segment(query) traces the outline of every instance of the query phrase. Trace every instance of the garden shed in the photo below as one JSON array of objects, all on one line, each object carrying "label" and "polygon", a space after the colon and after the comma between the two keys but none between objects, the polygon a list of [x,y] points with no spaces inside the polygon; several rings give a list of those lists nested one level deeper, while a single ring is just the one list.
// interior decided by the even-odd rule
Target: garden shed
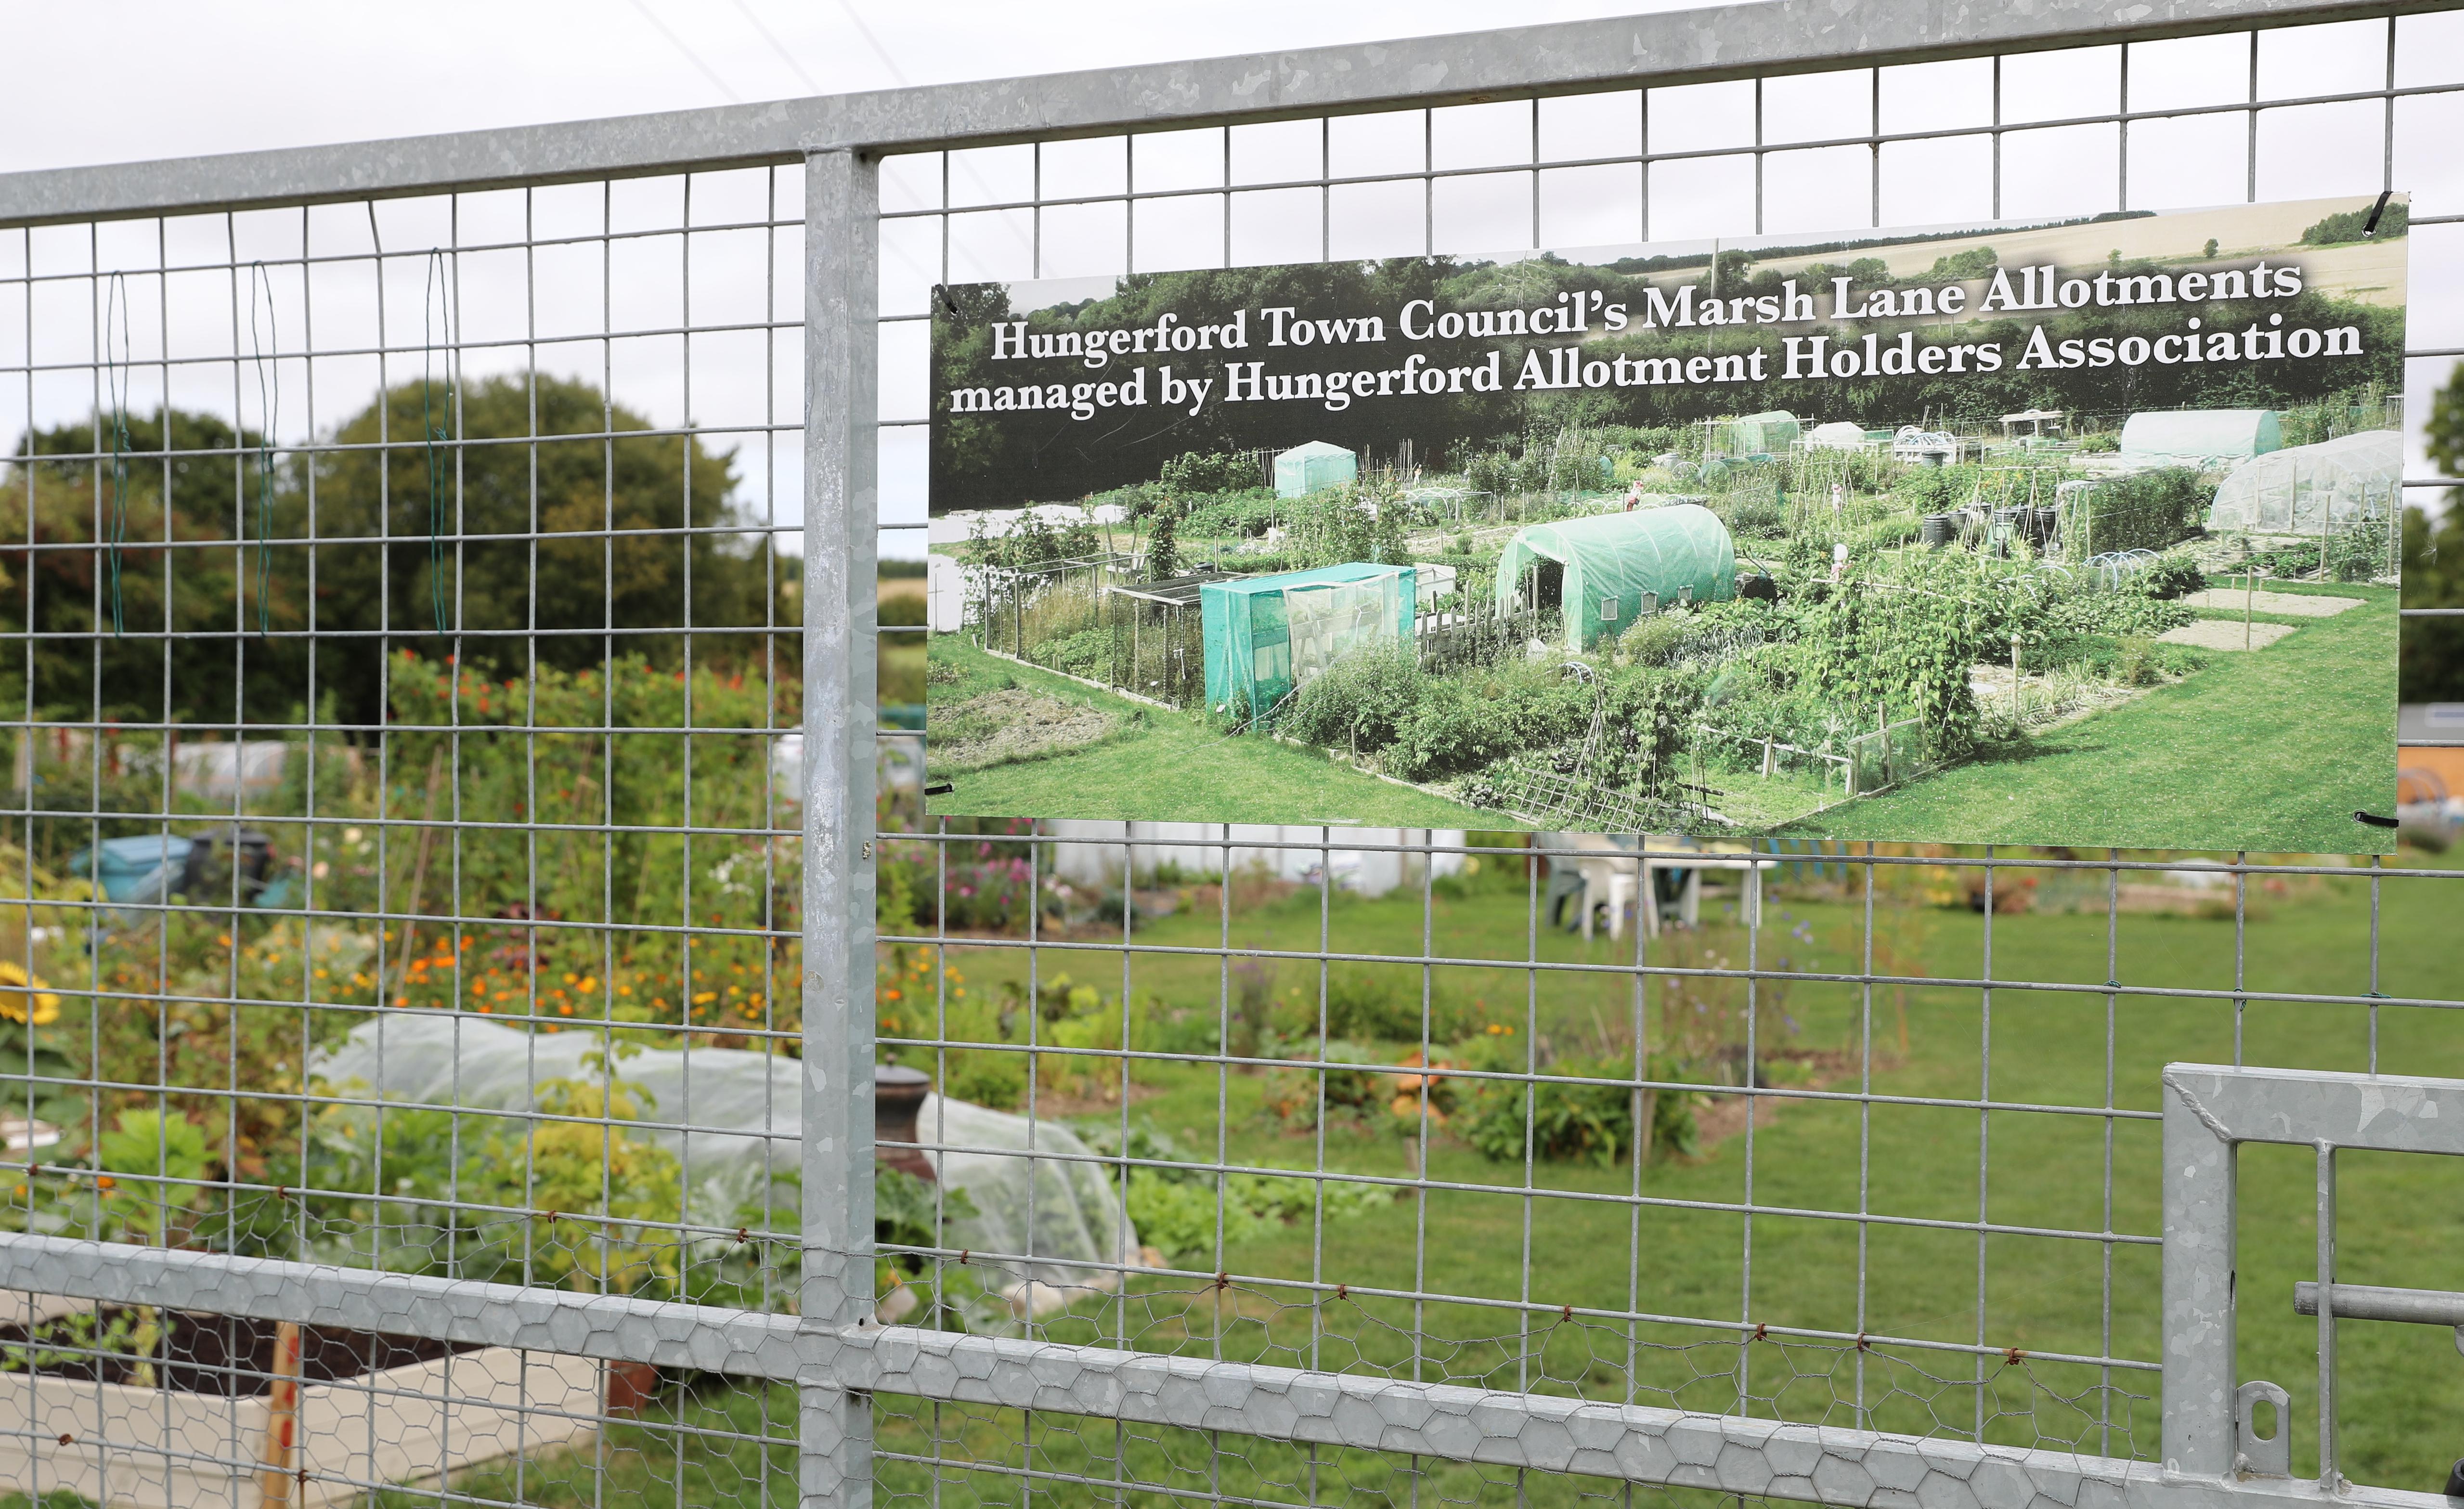
[{"label": "garden shed", "polygon": [[1774,411],[1716,422],[1713,433],[1713,444],[1726,454],[1734,456],[1749,456],[1760,455],[1784,455],[1795,445],[1800,433],[1800,423],[1792,413]]},{"label": "garden shed", "polygon": [[1321,441],[1312,441],[1277,454],[1273,463],[1276,494],[1282,498],[1295,498],[1354,481],[1357,477],[1357,457],[1351,450]]},{"label": "garden shed", "polygon": [[2217,488],[2208,526],[2211,531],[2314,532],[2326,523],[2387,519],[2395,509],[2402,482],[2404,459],[2399,433],[2388,429],[2355,433],[2317,444],[2277,450],[2241,461]]},{"label": "garden shed", "polygon": [[1242,709],[1252,719],[1272,710],[1294,688],[1352,654],[1407,642],[1414,632],[1418,576],[1413,566],[1352,563],[1312,569],[1205,585],[1200,600],[1207,706],[1222,714]]},{"label": "garden shed", "polygon": [[2124,424],[2119,442],[2119,454],[2125,459],[2153,464],[2221,465],[2279,449],[2282,443],[2277,415],[2269,410],[2198,410],[2133,413]]},{"label": "garden shed", "polygon": [[1734,547],[1727,528],[1711,510],[1697,504],[1679,504],[1651,510],[1608,514],[1531,525],[1520,530],[1508,544],[1498,566],[1495,591],[1500,610],[1513,610],[1526,596],[1539,607],[1562,607],[1566,648],[1577,652],[1669,604],[1725,599],[1735,596]]}]

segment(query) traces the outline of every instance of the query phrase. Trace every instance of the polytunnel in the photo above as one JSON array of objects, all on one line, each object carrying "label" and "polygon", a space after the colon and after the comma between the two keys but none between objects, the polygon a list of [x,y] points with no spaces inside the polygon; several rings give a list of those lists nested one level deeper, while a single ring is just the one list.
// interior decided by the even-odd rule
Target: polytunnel
[{"label": "polytunnel", "polygon": [[2282,442],[2277,414],[2270,410],[2199,410],[2145,411],[2132,414],[2125,422],[2118,443],[2121,456],[2145,464],[2222,465],[2279,449]]},{"label": "polytunnel", "polygon": [[1718,422],[1715,430],[1716,443],[1731,456],[1782,455],[1788,454],[1800,436],[1800,423],[1792,413],[1785,411],[1767,411]]},{"label": "polytunnel", "polygon": [[[1119,1286],[1120,1271],[1139,1263],[1139,1242],[1117,1191],[1087,1144],[1067,1127],[934,1095],[926,1098],[917,1120],[918,1139],[943,1187],[966,1192],[975,1213],[950,1219],[944,1241],[974,1252],[1025,1254],[1031,1262],[978,1263],[1001,1275],[985,1286],[1021,1309]],[[802,1063],[793,1058],[738,1049],[632,1050],[614,1046],[616,1078],[639,1099],[642,1124],[625,1130],[678,1155],[686,1186],[686,1219],[697,1226],[727,1230],[769,1207],[772,1230],[794,1232],[802,1151]],[[464,1146],[479,1147],[493,1131],[519,1137],[537,1104],[536,1092],[557,1081],[597,1082],[611,1043],[599,1032],[581,1030],[533,1033],[463,1013],[403,1010],[366,1021],[309,1063],[312,1077],[388,1101],[470,1112],[459,1132]]]},{"label": "polytunnel", "polygon": [[1279,498],[1299,498],[1314,492],[1353,482],[1357,479],[1358,458],[1351,450],[1321,441],[1309,441],[1278,454],[1273,460],[1274,486]]},{"label": "polytunnel", "polygon": [[2312,532],[2325,524],[2387,519],[2396,509],[2403,473],[2402,442],[2397,431],[2376,430],[2360,432],[2316,444],[2278,450],[2245,460],[2229,473],[2217,490],[2208,523],[2210,531]]},{"label": "polytunnel", "polygon": [[1647,510],[1604,514],[1527,526],[1510,540],[1498,566],[1494,594],[1501,610],[1513,611],[1529,593],[1541,607],[1561,606],[1567,649],[1578,652],[1670,604],[1726,599],[1735,596],[1734,546],[1726,524],[1706,507],[1688,503]]}]

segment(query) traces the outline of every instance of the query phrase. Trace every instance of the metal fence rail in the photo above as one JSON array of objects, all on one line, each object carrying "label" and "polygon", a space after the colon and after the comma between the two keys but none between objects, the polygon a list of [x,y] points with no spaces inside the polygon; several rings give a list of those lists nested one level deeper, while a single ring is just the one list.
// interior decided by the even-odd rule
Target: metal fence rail
[{"label": "metal fence rail", "polygon": [[[1688,930],[1598,941],[1533,852],[1452,832],[927,820],[915,735],[875,725],[877,704],[921,700],[914,630],[875,630],[879,560],[921,545],[928,300],[948,282],[2054,214],[2396,188],[2413,191],[2410,415],[2456,359],[2464,12],[2426,4],[2051,6],[1960,17],[1776,2],[1722,11],[344,147],[0,177],[0,409],[22,438],[0,476],[11,784],[0,848],[0,1492],[172,1503],[1547,1502],[1705,1495],[1932,1508],[2416,1498],[2436,1450],[2401,1423],[2454,1393],[2372,1332],[2334,1326],[2382,1290],[2449,1282],[2397,1262],[2338,1272],[2332,1152],[2428,1145],[2326,1116],[2293,1184],[2257,1150],[2240,1165],[2246,1213],[2313,1225],[2328,1319],[2294,1320],[2253,1225],[2222,1307],[2181,1309],[2167,1140],[2267,1076],[2444,1071],[2457,978],[2418,944],[2453,907],[2454,873],[2424,858],[1830,852]],[[876,1177],[875,1063],[895,1061],[946,1088],[890,1158],[944,1178]],[[2422,1186],[2351,1163],[2343,1220],[2421,1219]],[[2290,1365],[2271,1437],[2226,1417],[2222,1388]],[[1544,1120],[1591,1117],[1571,1162],[1540,1156]],[[2439,1084],[2371,1077],[2350,1094],[2446,1104]],[[2200,1160],[2283,1133],[2236,1121]],[[1653,895],[1639,848],[1596,859]]]}]

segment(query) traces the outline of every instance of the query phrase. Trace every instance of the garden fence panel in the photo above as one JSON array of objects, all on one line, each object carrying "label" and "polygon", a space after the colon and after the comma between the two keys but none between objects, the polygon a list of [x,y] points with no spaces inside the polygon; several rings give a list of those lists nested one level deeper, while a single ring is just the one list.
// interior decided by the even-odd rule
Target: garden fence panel
[{"label": "garden fence panel", "polygon": [[[2425,947],[2459,897],[2449,869],[2332,856],[1831,850],[1777,885],[1753,857],[1352,826],[1089,835],[922,814],[920,626],[876,626],[881,565],[923,546],[929,318],[941,285],[1003,278],[2135,210],[2182,202],[2178,143],[2196,137],[2206,199],[2414,189],[2409,415],[2464,351],[2448,321],[2462,211],[2439,175],[2464,59],[2453,8],[2254,0],[1936,17],[1774,3],[1623,21],[225,159],[0,176],[0,403],[22,438],[0,484],[11,783],[1,865],[0,1493],[158,1503],[1371,1503],[1793,1499],[1843,1505],[2427,1503],[2450,1456],[2453,1384],[2377,1321],[2296,1319],[2288,1281],[2434,1280],[2363,1241],[2434,1206],[2382,1148],[2438,1150],[2321,1113],[2314,1160],[2241,1159],[2246,1251],[2221,1306],[2169,1294],[2176,1208],[2226,1232],[2195,1171],[2231,1165],[2248,1105],[2442,1104],[2439,1087],[2325,1077],[2441,1067],[2459,986]],[[2274,1435],[2230,1423],[2234,1368],[2274,1406]],[[2335,1269],[2338,1224],[2371,1258]],[[2412,462],[2409,497],[2453,485]]]}]

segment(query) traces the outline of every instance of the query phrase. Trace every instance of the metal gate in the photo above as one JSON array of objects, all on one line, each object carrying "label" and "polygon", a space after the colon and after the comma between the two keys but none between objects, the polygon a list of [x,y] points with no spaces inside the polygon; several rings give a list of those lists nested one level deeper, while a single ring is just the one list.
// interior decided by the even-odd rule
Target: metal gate
[{"label": "metal gate", "polygon": [[[2456,1093],[2450,1075],[2452,871],[2304,856],[1802,853],[1737,891],[1731,931],[1572,943],[1536,854],[1433,833],[1213,833],[922,819],[913,734],[876,726],[878,677],[922,673],[875,642],[878,542],[920,532],[928,302],[946,282],[1260,262],[1543,246],[2410,189],[2413,414],[2454,359],[2464,14],[2429,6],[2245,0],[1937,11],[1772,3],[1617,21],[348,146],[0,177],[0,404],[25,439],[2,488],[13,777],[0,858],[0,1032],[11,1208],[0,1241],[0,1494],[178,1503],[1558,1502],[1656,1494],[1953,1508],[2317,1498],[2419,1503],[2454,1387],[2403,1344],[2346,1330],[2385,1377],[2338,1375],[2336,1315],[2455,1321],[2441,1296],[2391,1298],[2335,1267],[2335,1153],[2452,1152]],[[2295,1298],[2234,1258],[2233,1148],[2278,1141],[2313,1148],[2282,1230],[2314,1223],[2315,1382],[2273,1350]],[[892,1057],[967,1098],[1015,1103],[997,1123],[935,1100],[900,1160],[1007,1166],[1010,1205],[961,1211],[942,1181],[876,1182],[874,1064]],[[2446,1232],[2436,1186],[2368,1164],[2345,1195],[2379,1229]],[[1052,1233],[1113,1199],[1176,1221],[1170,1245]],[[1540,1119],[1595,1117],[1591,1163],[1538,1159]],[[1419,1038],[1417,1061],[1351,1062],[1347,1021]],[[1494,1040],[1480,1062],[1436,1065],[1441,1019]],[[2439,1276],[2436,1255],[2374,1247],[2368,1276]],[[1699,1030],[1698,1073],[1662,1074],[1646,1044]],[[2014,919],[2012,899],[2060,894],[2068,914]],[[1207,1145],[1157,1135],[1171,1098]],[[1506,1151],[1465,1152],[1482,1103]]]}]

